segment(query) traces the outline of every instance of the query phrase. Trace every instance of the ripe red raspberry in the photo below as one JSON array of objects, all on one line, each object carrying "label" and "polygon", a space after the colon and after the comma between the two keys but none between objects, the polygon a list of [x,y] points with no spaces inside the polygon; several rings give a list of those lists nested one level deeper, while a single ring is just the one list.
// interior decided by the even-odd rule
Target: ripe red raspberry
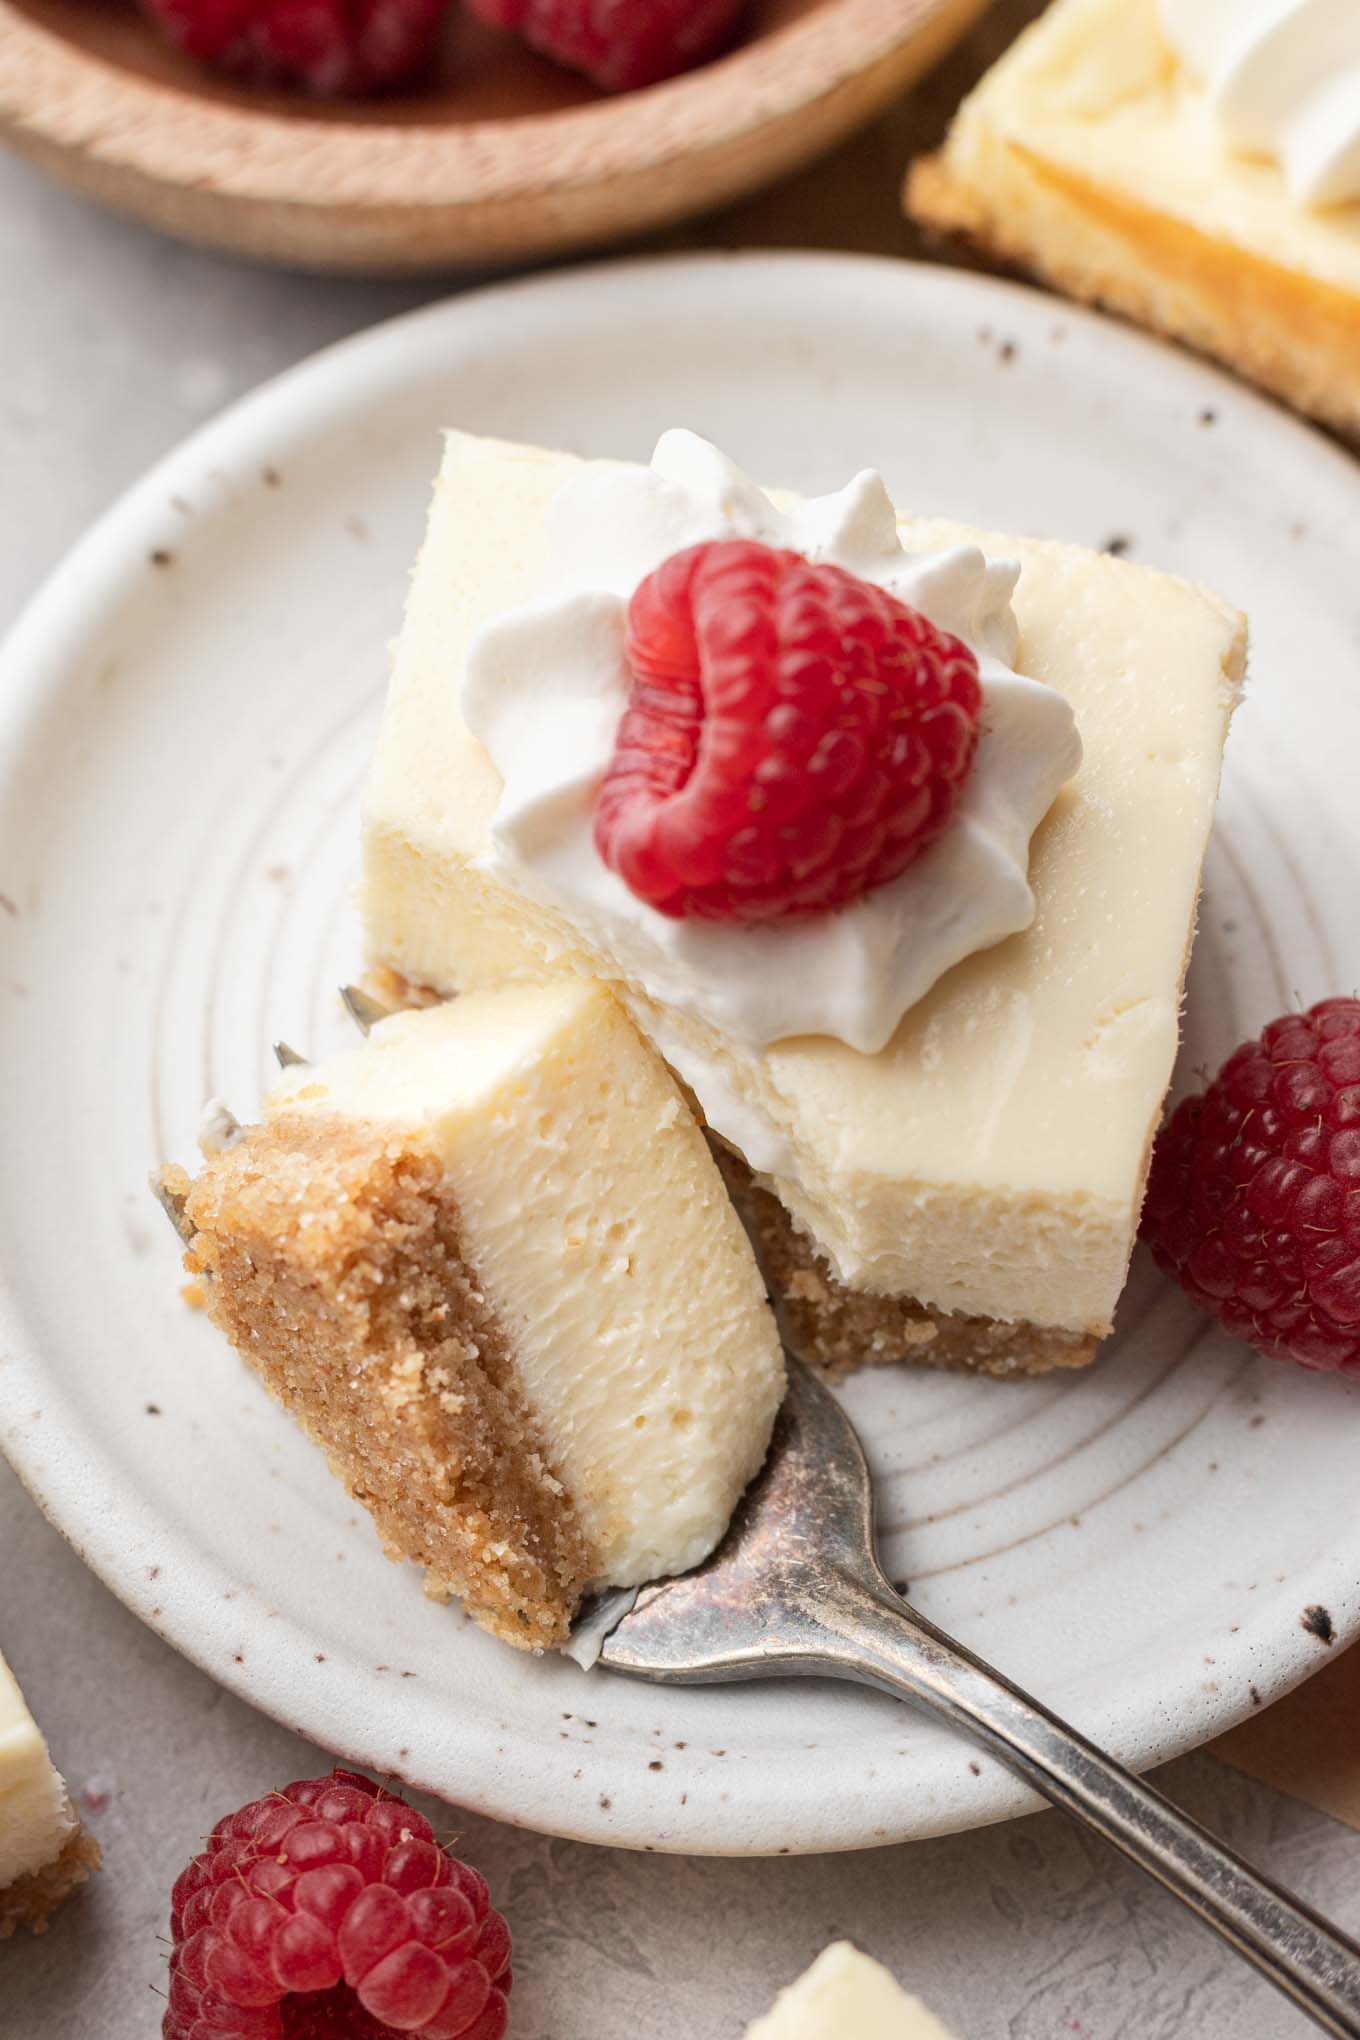
[{"label": "ripe red raspberry", "polygon": [[600,855],[637,896],[668,916],[751,922],[794,918],[837,908],[899,876],[948,824],[976,751],[981,698],[977,664],[968,647],[886,592],[839,568],[745,539],[703,544],[674,555],[642,582],[630,602],[626,652],[634,683],[596,809],[595,840]]},{"label": "ripe red raspberry", "polygon": [[298,86],[318,96],[373,94],[403,82],[418,72],[431,57],[450,0],[142,0],[143,6],[175,45],[193,58],[255,86]]},{"label": "ripe red raspberry", "polygon": [[440,1850],[425,1817],[365,1777],[336,1768],[331,1776],[294,1783],[222,1819],[174,1885],[168,2004],[162,2040],[399,2040],[502,2040],[511,1985],[509,1932],[479,1873]]},{"label": "ripe red raspberry", "polygon": [[580,71],[605,90],[622,91],[645,87],[710,59],[730,41],[749,0],[468,0],[472,11],[488,23],[516,31],[532,47],[564,66]]},{"label": "ripe red raspberry", "polygon": [[1183,1100],[1157,1141],[1142,1222],[1143,1235],[1159,1265],[1232,1335],[1248,1340],[1264,1353],[1314,1370],[1360,1373],[1360,1000],[1340,996],[1271,1022],[1259,1037],[1238,1047],[1205,1093]]}]

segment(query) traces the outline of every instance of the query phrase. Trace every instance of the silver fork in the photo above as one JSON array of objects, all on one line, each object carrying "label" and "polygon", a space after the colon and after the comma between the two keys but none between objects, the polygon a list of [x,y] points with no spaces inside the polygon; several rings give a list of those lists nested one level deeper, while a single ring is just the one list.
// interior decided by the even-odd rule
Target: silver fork
[{"label": "silver fork", "polygon": [[[834,1678],[869,1685],[935,1713],[1130,1858],[1199,1916],[1324,2030],[1345,2040],[1360,2040],[1360,1945],[1252,1867],[1077,1731],[918,1614],[891,1586],[876,1559],[871,1475],[856,1433],[837,1400],[804,1367],[790,1361],[788,1389],[764,1467],[740,1505],[725,1539],[710,1561],[692,1573],[604,1599],[577,1624],[571,1654],[615,1672],[664,1684],[734,1683],[778,1677]],[[340,992],[349,1014],[364,1035],[391,1010],[355,986]],[[181,1199],[153,1178],[153,1186],[180,1238],[191,1237]],[[230,1111],[216,1107],[214,1138],[229,1146],[242,1132]],[[287,1042],[273,1048],[281,1068],[306,1062]]]},{"label": "silver fork", "polygon": [[795,1362],[769,1456],[715,1556],[695,1572],[604,1603],[593,1627],[600,1666],[658,1683],[705,1684],[789,1677],[846,1679],[922,1706],[983,1747],[1027,1783],[1107,1840],[1182,1901],[1327,2032],[1354,2040],[1360,2035],[1360,1946],[1218,1842],[1199,1825],[1034,1699],[929,1623],[892,1589],[875,1556],[871,1476],[859,1440],[838,1401]]}]

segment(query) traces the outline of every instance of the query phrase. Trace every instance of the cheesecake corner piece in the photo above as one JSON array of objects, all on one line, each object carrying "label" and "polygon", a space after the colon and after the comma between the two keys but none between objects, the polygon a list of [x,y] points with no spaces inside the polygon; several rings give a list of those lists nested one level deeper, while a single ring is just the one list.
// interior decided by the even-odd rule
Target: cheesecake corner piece
[{"label": "cheesecake corner piece", "polygon": [[37,1934],[45,1931],[54,1913],[101,1865],[101,1851],[94,1837],[84,1828],[12,1672],[0,1656],[0,1941],[25,1928]]},{"label": "cheesecake corner piece", "polygon": [[1210,355],[1299,409],[1352,436],[1360,435],[1360,203],[1309,208],[1292,196],[1277,163],[1233,153],[1216,132],[1205,89],[1182,70],[1159,25],[1156,0],[1053,0],[964,99],[941,149],[910,164],[904,188],[905,210],[928,233],[963,238],[985,257],[1032,273],[1079,301],[1097,304]]}]

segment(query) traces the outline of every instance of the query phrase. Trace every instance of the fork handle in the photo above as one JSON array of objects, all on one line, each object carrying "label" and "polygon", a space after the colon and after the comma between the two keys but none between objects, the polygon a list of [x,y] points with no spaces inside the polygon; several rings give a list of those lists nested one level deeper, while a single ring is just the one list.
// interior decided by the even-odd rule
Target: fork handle
[{"label": "fork handle", "polygon": [[884,1585],[881,1594],[847,1578],[841,1595],[820,1594],[806,1615],[819,1644],[811,1653],[818,1661],[783,1668],[839,1677],[874,1686],[928,1709],[987,1750],[1028,1784],[1100,1835],[1186,1904],[1324,2030],[1345,2040],[1360,2040],[1360,1947],[1282,1888],[1268,1880],[1157,1792],[1036,1701],[920,1617]]}]

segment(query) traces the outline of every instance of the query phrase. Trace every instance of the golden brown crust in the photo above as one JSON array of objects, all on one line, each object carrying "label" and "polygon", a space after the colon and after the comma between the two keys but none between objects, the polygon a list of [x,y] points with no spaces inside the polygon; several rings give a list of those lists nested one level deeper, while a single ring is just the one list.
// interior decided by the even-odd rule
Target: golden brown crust
[{"label": "golden brown crust", "polygon": [[53,1862],[14,1881],[0,1892],[0,1941],[22,1926],[37,1934],[45,1931],[55,1910],[101,1866],[101,1851],[95,1839],[78,1822]]},{"label": "golden brown crust", "polygon": [[196,1231],[185,1265],[205,1278],[206,1309],[284,1406],[325,1450],[334,1472],[372,1515],[390,1555],[422,1564],[433,1595],[455,1594],[480,1623],[508,1642],[533,1649],[561,1643],[596,1561],[520,1391],[513,1348],[463,1254],[460,1214],[440,1163],[404,1135],[299,1113],[251,1129],[239,1144],[210,1158],[188,1195],[187,1214]]},{"label": "golden brown crust", "polygon": [[777,1197],[755,1181],[744,1162],[715,1140],[713,1147],[733,1199],[751,1235],[788,1350],[832,1381],[864,1366],[899,1363],[1007,1377],[1037,1375],[1058,1369],[1084,1367],[1094,1358],[1099,1340],[1092,1334],[934,1311],[910,1298],[878,1295],[847,1288],[835,1277]]},{"label": "golden brown crust", "polygon": [[916,160],[909,171],[905,197],[910,216],[934,231],[963,236],[991,259],[1027,268],[1073,297],[1099,304],[1201,349],[1315,418],[1360,437],[1360,304],[1352,293],[1262,257],[1062,168],[1015,140],[1004,143],[1019,191],[1028,186],[1033,202],[1028,208],[1014,192],[1001,199],[956,175],[945,152]]}]

